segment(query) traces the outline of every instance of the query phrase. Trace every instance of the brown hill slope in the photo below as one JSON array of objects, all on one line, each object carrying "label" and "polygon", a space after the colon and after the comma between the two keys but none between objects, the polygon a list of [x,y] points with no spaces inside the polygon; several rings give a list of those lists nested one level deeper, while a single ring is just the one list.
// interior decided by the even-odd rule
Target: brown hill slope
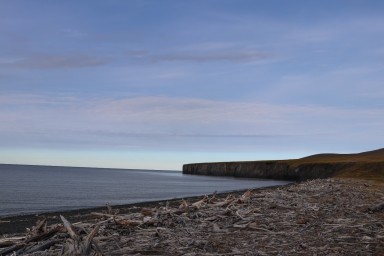
[{"label": "brown hill slope", "polygon": [[312,179],[333,177],[366,179],[384,182],[384,149],[379,149],[371,151],[353,154],[319,154],[306,157],[300,159],[265,161],[231,162],[213,163],[207,163],[187,164],[183,166],[183,173],[188,174],[223,176],[229,176],[251,178],[260,178],[290,180],[296,180],[298,181]]},{"label": "brown hill slope", "polygon": [[302,158],[301,159],[297,159],[297,161],[301,163],[310,162],[353,162],[362,161],[367,162],[384,161],[384,148],[376,150],[359,153],[351,154],[318,154]]},{"label": "brown hill slope", "polygon": [[379,181],[384,182],[384,148],[381,149],[353,154],[319,154],[306,157],[300,159],[292,160],[287,160],[290,164],[296,167],[308,164],[322,164],[327,163],[340,164],[344,164],[346,165],[337,172],[336,171],[335,177],[352,178],[366,179],[375,180]]}]

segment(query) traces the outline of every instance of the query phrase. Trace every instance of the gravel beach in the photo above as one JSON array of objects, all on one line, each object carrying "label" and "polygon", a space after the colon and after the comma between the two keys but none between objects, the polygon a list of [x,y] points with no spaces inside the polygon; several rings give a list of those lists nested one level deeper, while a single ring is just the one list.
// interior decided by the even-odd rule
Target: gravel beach
[{"label": "gravel beach", "polygon": [[[250,191],[191,198],[166,202],[156,202],[104,209],[92,209],[62,213],[63,219],[56,212],[46,215],[46,221],[39,216],[40,222],[25,233],[13,234],[3,231],[4,224],[11,224],[18,219],[1,219],[0,228],[3,233],[0,242],[0,255],[11,255],[15,250],[18,255],[68,255],[79,252],[87,246],[89,255],[384,255],[384,184],[366,180],[344,179],[318,179],[279,187],[259,189]],[[87,255],[84,250],[81,255]]]}]

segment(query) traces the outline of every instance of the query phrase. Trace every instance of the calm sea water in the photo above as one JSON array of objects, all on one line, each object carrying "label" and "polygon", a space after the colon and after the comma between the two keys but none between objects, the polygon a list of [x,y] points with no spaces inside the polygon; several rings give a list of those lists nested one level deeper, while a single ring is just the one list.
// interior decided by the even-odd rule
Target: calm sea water
[{"label": "calm sea water", "polygon": [[216,191],[221,192],[244,189],[288,184],[284,181],[245,179],[203,176],[184,175],[180,172],[170,171],[153,171],[105,169],[69,167],[26,166],[18,165],[0,165],[0,216],[72,209],[104,206],[107,202],[114,205],[191,196],[200,195]]}]

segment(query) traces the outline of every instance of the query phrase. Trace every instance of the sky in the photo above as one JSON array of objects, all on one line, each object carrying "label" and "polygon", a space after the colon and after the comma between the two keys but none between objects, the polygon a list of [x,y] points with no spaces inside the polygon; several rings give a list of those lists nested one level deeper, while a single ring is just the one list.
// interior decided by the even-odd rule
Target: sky
[{"label": "sky", "polygon": [[351,153],[383,148],[384,143],[384,1],[364,0],[313,1],[309,0],[278,1],[274,0],[196,0],[192,1],[170,0],[86,0],[82,1],[4,0],[0,2],[0,163],[180,170],[183,164],[199,162],[261,160],[298,158],[322,152]]}]

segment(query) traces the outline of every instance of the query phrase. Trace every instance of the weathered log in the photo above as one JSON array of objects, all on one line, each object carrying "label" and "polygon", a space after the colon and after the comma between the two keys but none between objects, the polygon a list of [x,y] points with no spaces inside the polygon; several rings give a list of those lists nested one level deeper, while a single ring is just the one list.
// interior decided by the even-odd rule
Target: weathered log
[{"label": "weathered log", "polygon": [[208,200],[208,196],[206,195],[205,194],[204,198],[192,204],[191,206],[197,209],[199,209],[204,206],[207,202]]},{"label": "weathered log", "polygon": [[4,249],[0,251],[0,256],[7,255],[9,253],[15,252],[16,251],[26,246],[26,244],[24,243],[18,243],[20,244],[16,244],[10,247]]},{"label": "weathered log", "polygon": [[79,239],[79,235],[78,237],[77,233],[75,229],[72,225],[68,220],[66,220],[64,216],[60,215],[60,217],[63,223],[65,228],[66,228],[68,233],[73,240],[78,241]]},{"label": "weathered log", "polygon": [[[76,230],[71,223],[67,220],[61,214],[60,217],[62,220],[67,231],[70,236],[70,238],[67,242],[65,247],[62,252],[62,255],[68,255],[85,256],[90,255],[92,247],[93,239],[98,232],[99,230],[99,225],[95,225],[97,226],[88,234],[84,240],[82,240],[79,234],[77,234]],[[96,253],[100,253],[99,252],[96,248]]]},{"label": "weathered log", "polygon": [[[62,227],[58,225],[52,229],[43,233],[35,235],[35,236],[29,238],[24,241],[17,243],[13,242],[13,245],[12,245],[10,240],[6,242],[12,246],[8,248],[7,248],[2,251],[0,251],[0,255],[5,255],[8,253],[22,249],[24,250],[28,245],[29,243],[36,242],[48,239],[52,237],[58,232],[63,229],[62,228]],[[45,225],[45,221],[41,221],[43,222],[39,222],[39,223],[34,230],[39,230]]]},{"label": "weathered log", "polygon": [[384,202],[382,202],[374,206],[370,207],[369,206],[369,211],[374,212],[383,211],[384,209]]},{"label": "weathered log", "polygon": [[0,242],[0,248],[8,247],[14,245],[15,243],[16,242],[9,240],[4,241]]},{"label": "weathered log", "polygon": [[47,222],[46,218],[41,219],[43,220],[37,221],[37,222],[36,226],[32,229],[33,231],[38,233],[41,232],[45,232],[46,230]]},{"label": "weathered log", "polygon": [[24,252],[27,253],[33,253],[39,251],[43,251],[50,248],[52,246],[62,241],[58,239],[54,239],[56,240],[49,240],[42,243],[38,245],[33,246]]},{"label": "weathered log", "polygon": [[129,228],[130,227],[135,227],[140,225],[143,224],[143,221],[139,221],[126,219],[122,219],[114,218],[115,223],[120,226]]},{"label": "weathered log", "polygon": [[57,226],[50,230],[43,233],[37,235],[33,237],[31,237],[26,240],[25,239],[25,243],[36,242],[43,240],[44,240],[48,239],[52,237],[58,232],[62,230],[62,226],[58,225]]},{"label": "weathered log", "polygon": [[25,240],[25,236],[21,237],[12,237],[1,239],[0,240],[0,248],[8,247],[16,244],[22,241],[23,240]]},{"label": "weathered log", "polygon": [[83,248],[82,249],[84,255],[89,255],[91,251],[91,249],[92,241],[95,236],[98,232],[99,230],[99,226],[97,225],[89,234],[85,239],[82,245]]}]

